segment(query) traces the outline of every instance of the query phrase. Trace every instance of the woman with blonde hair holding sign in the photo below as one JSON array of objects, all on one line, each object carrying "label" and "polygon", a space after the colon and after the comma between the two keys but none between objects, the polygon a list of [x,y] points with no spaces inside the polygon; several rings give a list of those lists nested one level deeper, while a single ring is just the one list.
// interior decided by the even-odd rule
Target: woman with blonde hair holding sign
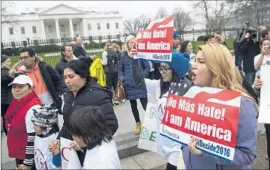
[{"label": "woman with blonde hair holding sign", "polygon": [[215,43],[209,43],[199,47],[199,50],[196,56],[196,60],[192,67],[192,80],[195,86],[210,87],[235,91],[240,92],[242,96],[241,98],[238,128],[234,157],[232,162],[228,162],[212,156],[207,153],[201,151],[196,147],[197,141],[190,140],[189,144],[183,148],[183,155],[185,164],[187,169],[250,169],[253,162],[256,157],[257,125],[257,121],[258,109],[255,100],[243,89],[241,76],[234,63],[232,56],[228,49],[222,45]]}]

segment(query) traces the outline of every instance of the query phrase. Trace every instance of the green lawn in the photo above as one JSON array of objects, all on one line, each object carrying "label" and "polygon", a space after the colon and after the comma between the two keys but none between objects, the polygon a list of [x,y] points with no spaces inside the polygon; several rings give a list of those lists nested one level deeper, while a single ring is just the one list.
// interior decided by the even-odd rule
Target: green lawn
[{"label": "green lawn", "polygon": [[[57,52],[43,53],[37,53],[36,55],[39,57],[45,62],[53,67],[60,61],[61,57],[60,53],[58,50]],[[192,41],[194,52],[195,54],[198,50],[198,48],[199,46],[204,44],[204,42],[202,41],[194,41],[193,43]],[[230,50],[233,50],[233,39],[227,39],[226,42]],[[11,56],[12,65],[18,62],[19,61],[19,57],[17,56]],[[101,57],[102,53],[103,52],[88,52],[87,55],[94,55],[94,54],[98,56],[99,57]],[[53,56],[49,56],[47,55],[52,55],[55,54],[57,54]]]},{"label": "green lawn", "polygon": [[[60,60],[62,56],[61,56],[59,52],[53,52],[49,53],[37,53],[36,55],[41,58],[41,60],[45,62],[50,65],[50,66],[55,67],[55,66]],[[11,56],[11,60],[13,65],[16,64],[19,60],[19,56]],[[87,53],[88,56],[96,54],[94,55],[97,55],[99,57],[101,57],[102,53],[98,52],[100,53]],[[52,54],[54,53],[59,53],[59,55],[48,57],[47,55],[45,58],[45,55]]]},{"label": "green lawn", "polygon": [[[204,44],[204,42],[202,41],[194,41],[192,42],[194,53],[197,53],[198,49],[199,46]],[[229,40],[225,40],[225,41],[227,44],[230,51],[233,50],[233,41],[235,40],[231,39],[227,39]]]}]

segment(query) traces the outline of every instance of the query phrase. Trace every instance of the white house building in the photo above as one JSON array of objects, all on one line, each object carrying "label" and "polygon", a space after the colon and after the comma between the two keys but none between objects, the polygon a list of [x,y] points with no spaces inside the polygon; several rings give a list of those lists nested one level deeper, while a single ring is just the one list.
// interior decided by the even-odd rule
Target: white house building
[{"label": "white house building", "polygon": [[99,12],[80,9],[63,4],[60,4],[54,7],[40,11],[37,10],[34,12],[10,15],[10,13],[8,17],[2,17],[2,42],[11,42],[35,40],[44,39],[58,39],[68,37],[75,37],[76,35],[88,37],[89,36],[102,36],[122,34],[124,31],[123,21],[123,17],[117,11],[103,12]]}]

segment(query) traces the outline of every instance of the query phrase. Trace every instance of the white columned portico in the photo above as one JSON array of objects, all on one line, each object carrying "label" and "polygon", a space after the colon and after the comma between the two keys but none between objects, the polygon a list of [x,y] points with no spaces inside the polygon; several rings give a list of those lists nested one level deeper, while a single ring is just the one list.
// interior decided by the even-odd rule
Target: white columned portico
[{"label": "white columned portico", "polygon": [[45,28],[44,20],[43,19],[39,22],[41,22],[41,37],[42,39],[46,39]]},{"label": "white columned portico", "polygon": [[72,19],[69,19],[70,33],[70,37],[72,37],[73,39],[74,35],[73,24]]},{"label": "white columned portico", "polygon": [[57,38],[58,39],[62,38],[60,36],[59,23],[58,19],[55,19],[55,25]]},{"label": "white columned portico", "polygon": [[82,36],[87,36],[88,25],[87,24],[84,18],[82,18],[82,23],[83,31]]}]

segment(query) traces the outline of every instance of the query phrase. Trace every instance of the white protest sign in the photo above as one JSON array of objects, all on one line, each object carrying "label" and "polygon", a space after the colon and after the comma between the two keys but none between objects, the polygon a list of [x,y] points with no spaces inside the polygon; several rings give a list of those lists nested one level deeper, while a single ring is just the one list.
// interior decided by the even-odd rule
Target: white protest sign
[{"label": "white protest sign", "polygon": [[270,99],[269,101],[270,95],[270,65],[265,65],[261,67],[261,71],[260,73],[261,79],[263,82],[260,93],[260,109],[258,121],[259,123],[263,123],[270,124]]},{"label": "white protest sign", "polygon": [[[60,140],[60,147],[61,155],[62,165],[62,169],[77,169],[81,166],[80,163],[79,159],[77,155],[76,151],[71,148],[70,147],[70,146],[72,142],[71,140],[64,138],[61,137]],[[72,163],[69,162],[71,161]]]},{"label": "white protest sign", "polygon": [[157,150],[156,138],[157,136],[157,129],[158,113],[158,109],[156,104],[148,103],[147,106],[146,112],[145,114],[141,132],[138,144],[138,148],[140,148],[146,150],[147,150],[158,153]]}]

